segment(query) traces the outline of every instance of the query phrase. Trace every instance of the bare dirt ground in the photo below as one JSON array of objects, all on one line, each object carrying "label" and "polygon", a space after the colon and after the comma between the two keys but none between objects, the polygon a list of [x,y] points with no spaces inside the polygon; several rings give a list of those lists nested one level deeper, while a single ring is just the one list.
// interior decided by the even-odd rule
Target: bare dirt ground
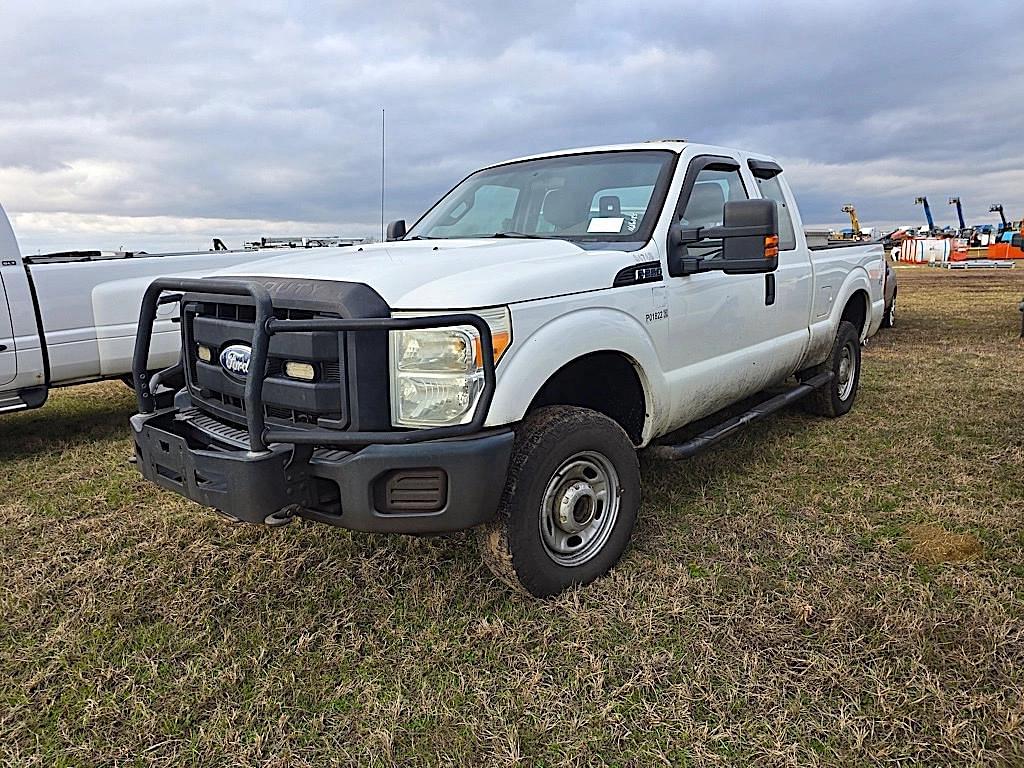
[{"label": "bare dirt ground", "polygon": [[609,578],[550,602],[530,601],[500,585],[479,562],[470,536],[441,539],[368,536],[301,522],[279,530],[232,526],[203,509],[144,483],[129,464],[131,395],[120,383],[60,391],[43,410],[0,419],[0,759],[11,765],[636,765],[1024,765],[1024,406],[1024,346],[1018,339],[1024,272],[960,273],[900,268],[899,327],[876,336],[865,351],[861,394],[851,415],[831,422],[789,411],[687,464],[644,463],[644,500],[634,546]]}]

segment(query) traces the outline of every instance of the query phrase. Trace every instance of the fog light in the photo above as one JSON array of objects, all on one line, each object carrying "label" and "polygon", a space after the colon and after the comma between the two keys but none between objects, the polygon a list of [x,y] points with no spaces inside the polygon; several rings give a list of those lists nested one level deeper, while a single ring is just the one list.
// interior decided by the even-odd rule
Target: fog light
[{"label": "fog light", "polygon": [[304,362],[286,361],[284,368],[285,373],[288,377],[305,381],[313,381],[315,377],[315,370],[313,365]]},{"label": "fog light", "polygon": [[197,354],[199,359],[204,362],[208,363],[212,361],[212,352],[210,348],[206,346],[202,345],[197,345]]}]

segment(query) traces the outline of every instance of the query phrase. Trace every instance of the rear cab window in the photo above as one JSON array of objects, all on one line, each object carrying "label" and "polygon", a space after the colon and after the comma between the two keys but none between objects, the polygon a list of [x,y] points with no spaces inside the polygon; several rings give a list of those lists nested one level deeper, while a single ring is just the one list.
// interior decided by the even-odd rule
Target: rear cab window
[{"label": "rear cab window", "polygon": [[775,163],[769,161],[751,160],[747,164],[757,182],[761,198],[775,201],[778,210],[779,228],[779,251],[792,250],[796,248],[795,230],[790,210],[781,185],[782,168]]}]

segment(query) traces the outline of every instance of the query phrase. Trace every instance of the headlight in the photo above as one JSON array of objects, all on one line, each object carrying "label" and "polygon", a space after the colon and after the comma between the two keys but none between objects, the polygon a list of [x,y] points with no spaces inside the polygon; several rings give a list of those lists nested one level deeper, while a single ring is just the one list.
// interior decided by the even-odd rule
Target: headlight
[{"label": "headlight", "polygon": [[[480,335],[471,325],[444,328],[390,332],[391,348],[391,396],[393,425],[404,427],[430,427],[463,424],[469,422],[484,386]],[[495,363],[511,342],[511,325],[508,310],[503,307],[476,311],[490,326]],[[395,316],[413,316],[397,312]]]}]

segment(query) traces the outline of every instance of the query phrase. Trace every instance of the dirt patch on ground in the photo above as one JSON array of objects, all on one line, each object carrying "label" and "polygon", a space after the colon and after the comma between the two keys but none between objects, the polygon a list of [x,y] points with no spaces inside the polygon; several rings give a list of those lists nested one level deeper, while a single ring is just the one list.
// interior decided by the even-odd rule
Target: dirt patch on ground
[{"label": "dirt patch on ground", "polygon": [[978,539],[969,534],[956,534],[948,532],[938,524],[929,523],[908,526],[907,535],[911,544],[911,555],[916,561],[928,564],[936,564],[952,562],[967,562],[979,559],[983,553],[983,549]]}]

